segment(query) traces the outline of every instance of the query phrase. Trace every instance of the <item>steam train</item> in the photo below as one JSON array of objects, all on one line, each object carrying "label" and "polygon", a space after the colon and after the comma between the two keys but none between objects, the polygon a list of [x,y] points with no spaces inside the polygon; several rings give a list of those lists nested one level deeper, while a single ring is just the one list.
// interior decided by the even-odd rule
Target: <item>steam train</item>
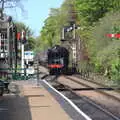
[{"label": "steam train", "polygon": [[47,56],[48,58],[48,67],[50,75],[52,75],[63,74],[67,72],[69,61],[69,51],[65,48],[58,45],[55,45],[55,46],[48,50]]}]

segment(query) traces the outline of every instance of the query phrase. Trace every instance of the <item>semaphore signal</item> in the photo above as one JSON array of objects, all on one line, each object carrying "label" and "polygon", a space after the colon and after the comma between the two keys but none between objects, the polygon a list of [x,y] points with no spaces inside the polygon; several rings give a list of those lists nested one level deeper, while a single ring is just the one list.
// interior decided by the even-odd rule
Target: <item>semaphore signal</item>
[{"label": "semaphore signal", "polygon": [[120,38],[120,34],[107,34],[106,36],[110,38]]}]

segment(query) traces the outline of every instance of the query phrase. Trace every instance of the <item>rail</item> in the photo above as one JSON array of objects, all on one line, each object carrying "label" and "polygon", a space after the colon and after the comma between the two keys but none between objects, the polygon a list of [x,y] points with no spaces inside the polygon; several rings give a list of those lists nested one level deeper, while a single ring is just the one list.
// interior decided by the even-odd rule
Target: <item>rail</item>
[{"label": "rail", "polygon": [[[63,92],[64,95],[74,102],[74,104],[78,105],[78,107],[81,109],[83,105],[80,106],[81,103],[82,104],[86,104],[87,106],[87,108],[86,108],[89,112],[89,114],[91,114],[93,115],[89,115],[92,117],[90,118],[94,118],[95,116],[96,115],[91,113],[91,110],[93,110],[93,109],[100,112],[101,115],[102,112],[103,116],[99,116],[102,117],[100,119],[104,120],[107,118],[105,117],[104,119],[104,116],[107,116],[108,119],[117,120],[119,120],[119,118],[112,113],[107,110],[94,102],[93,101],[89,99],[84,96],[81,96],[76,93],[75,89],[74,89],[67,85],[65,85],[55,80],[56,79],[60,76],[53,76],[55,77],[51,79],[55,79],[53,80],[55,81],[51,80],[53,82],[48,81],[54,88],[61,92]],[[46,75],[45,74],[44,79],[46,79],[46,77],[52,77],[48,75]],[[98,118],[99,115],[98,115],[96,120],[99,120],[99,117]],[[83,110],[83,112],[87,112],[85,111]],[[80,103],[79,105],[78,104],[79,103]],[[55,84],[52,84],[53,83]]]}]

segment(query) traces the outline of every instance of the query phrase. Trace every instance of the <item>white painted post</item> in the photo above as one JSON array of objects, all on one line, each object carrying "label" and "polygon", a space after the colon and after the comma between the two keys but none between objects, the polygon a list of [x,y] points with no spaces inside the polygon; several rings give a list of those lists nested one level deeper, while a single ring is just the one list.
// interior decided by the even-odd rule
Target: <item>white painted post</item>
[{"label": "white painted post", "polygon": [[76,27],[75,29],[76,25],[77,24],[73,24],[73,40],[72,44],[73,48],[72,46],[73,56],[73,67],[76,68],[77,60],[77,56],[76,43]]},{"label": "white painted post", "polygon": [[64,34],[64,27],[62,30],[62,39],[64,40],[65,35]]},{"label": "white painted post", "polygon": [[[25,44],[21,43],[21,70],[22,68],[21,72],[23,76],[24,74],[24,45]],[[22,30],[21,38],[23,41],[24,37],[24,30]]]},{"label": "white painted post", "polygon": [[24,74],[24,44],[22,44],[21,47],[21,53],[22,51],[21,58],[21,70],[22,68],[21,72],[23,76]]},{"label": "white painted post", "polygon": [[73,48],[72,46],[73,54],[73,59],[75,64],[76,64],[77,60],[76,61],[77,57],[76,46],[76,44],[77,43],[73,42]]}]

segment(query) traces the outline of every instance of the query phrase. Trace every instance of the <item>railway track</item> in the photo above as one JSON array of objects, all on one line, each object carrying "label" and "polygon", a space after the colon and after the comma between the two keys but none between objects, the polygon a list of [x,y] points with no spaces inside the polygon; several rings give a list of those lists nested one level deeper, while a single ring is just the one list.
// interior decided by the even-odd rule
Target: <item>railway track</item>
[{"label": "railway track", "polygon": [[118,100],[120,103],[120,96],[118,91],[116,93],[116,89],[117,90],[120,90],[120,88],[114,88],[106,86],[102,84],[100,84],[94,81],[90,80],[84,80],[79,78],[67,76],[64,77],[74,82],[83,86],[85,87],[82,88],[78,90],[90,90],[88,91],[93,90],[94,90],[101,93],[102,94],[106,95],[107,96],[112,97],[112,99]]},{"label": "railway track", "polygon": [[[119,117],[120,115],[120,100],[119,96],[120,97],[119,93],[117,93],[113,91],[108,91],[113,89],[111,89],[106,87],[107,88],[101,87],[101,86],[97,84],[97,86],[94,82],[94,84],[89,81],[90,82],[83,80],[79,80],[78,77],[76,81],[74,77],[74,79],[71,77],[67,77],[69,76],[65,77],[66,78],[68,79],[66,81],[64,78],[64,81],[60,80],[58,80],[59,82],[68,86],[79,95],[83,95],[83,96],[88,98],[92,100],[93,102],[98,104],[103,108],[104,108],[114,114],[114,115]],[[73,82],[70,82],[71,81]],[[103,91],[104,90],[106,91]]]},{"label": "railway track", "polygon": [[[109,85],[105,85],[105,82],[104,84],[99,82],[97,82],[94,80],[92,79],[94,78],[88,78],[90,77],[86,78],[80,75],[74,75],[75,78],[81,79],[92,83],[98,85],[102,87],[107,88],[112,85],[107,86]],[[111,86],[113,87],[108,90],[114,90],[116,92],[120,93],[119,89],[120,91],[120,88],[118,87]]]},{"label": "railway track", "polygon": [[[119,93],[113,91],[112,92],[113,88],[108,87],[104,85],[94,82],[96,81],[88,80],[78,79],[78,77],[70,76],[63,76],[63,78],[62,78],[64,82],[63,83],[59,80],[59,76],[55,77],[55,76],[46,75],[43,79],[47,79],[48,82],[56,89],[61,92],[72,101],[84,112],[94,120],[120,120],[120,112],[119,113],[118,111],[120,111],[120,102],[120,97]],[[112,102],[111,105],[115,105],[118,110],[115,110],[115,106],[114,108],[109,105],[107,105],[103,100],[103,103],[101,103],[98,101],[99,97],[96,99],[95,100],[90,98],[89,95],[94,94],[90,92],[96,92],[96,94],[103,94],[101,95],[108,97],[105,99],[109,102],[112,98]],[[67,80],[74,82],[75,85],[71,84],[73,83],[67,84],[69,83],[68,81],[67,83],[65,79],[69,79]],[[84,92],[88,92],[89,90],[88,96],[85,95],[84,96]],[[91,103],[91,105],[86,103],[87,101]],[[99,115],[104,116],[102,119]],[[110,115],[105,115],[104,115],[105,113]],[[116,105],[116,101],[117,101],[117,103],[118,105]],[[82,101],[85,100],[86,102]],[[94,108],[91,107],[95,106],[94,107]],[[82,94],[80,93],[83,92]],[[56,85],[57,83],[57,87]],[[117,88],[116,90],[118,90]],[[117,111],[117,113],[115,112]],[[107,117],[109,116],[109,118]],[[94,114],[96,115],[93,115]]]},{"label": "railway track", "polygon": [[[63,84],[58,81],[57,82],[57,77],[56,77],[47,76],[47,80],[52,86],[63,94],[69,99],[80,109],[85,113],[91,118],[93,119],[91,120],[120,120],[120,118],[110,112],[103,108],[99,105],[88,98],[84,96],[81,96],[76,93],[76,90],[75,90],[68,86]],[[51,77],[51,81],[50,78],[50,77]]]}]

